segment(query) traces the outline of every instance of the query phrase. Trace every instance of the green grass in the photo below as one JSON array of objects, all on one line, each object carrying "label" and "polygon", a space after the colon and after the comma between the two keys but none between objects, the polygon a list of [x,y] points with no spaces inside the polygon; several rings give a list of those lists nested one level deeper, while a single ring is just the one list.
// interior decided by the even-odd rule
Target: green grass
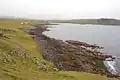
[{"label": "green grass", "polygon": [[[35,42],[30,36],[19,29],[20,28],[24,27],[28,27],[30,25],[22,25],[20,24],[21,20],[5,20],[0,20],[0,29],[7,29],[14,30],[17,32],[1,31],[4,35],[8,37],[9,38],[0,37],[0,80],[104,80],[108,79],[104,76],[103,76],[92,74],[81,72],[66,72],[62,71],[58,72],[55,72],[52,70],[54,66],[52,63],[45,60],[44,60],[40,54],[41,50],[40,53],[37,48],[37,44]],[[42,22],[40,21],[28,21],[32,23],[32,24],[36,24],[36,22]],[[43,64],[42,65],[41,61],[44,61],[46,63],[43,67]],[[42,66],[42,67],[38,67],[38,61]],[[24,20],[22,20],[22,21],[26,21]]]}]

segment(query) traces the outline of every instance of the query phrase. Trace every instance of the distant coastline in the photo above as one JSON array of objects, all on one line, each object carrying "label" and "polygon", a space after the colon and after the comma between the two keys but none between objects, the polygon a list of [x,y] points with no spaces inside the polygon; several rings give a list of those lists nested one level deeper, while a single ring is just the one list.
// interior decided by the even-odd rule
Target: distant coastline
[{"label": "distant coastline", "polygon": [[67,23],[80,24],[93,24],[106,25],[120,25],[120,20],[116,19],[108,18],[102,18],[98,19],[79,19],[65,20],[48,20],[48,22],[53,23]]}]

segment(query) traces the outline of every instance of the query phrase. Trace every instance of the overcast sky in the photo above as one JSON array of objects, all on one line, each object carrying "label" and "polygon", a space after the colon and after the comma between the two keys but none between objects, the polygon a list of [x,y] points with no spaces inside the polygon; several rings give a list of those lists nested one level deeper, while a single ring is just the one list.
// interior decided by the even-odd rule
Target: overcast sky
[{"label": "overcast sky", "polygon": [[99,18],[103,17],[112,18],[120,18],[120,0],[0,0],[0,16],[14,16],[21,17],[32,18],[49,19],[67,19],[90,18]]}]

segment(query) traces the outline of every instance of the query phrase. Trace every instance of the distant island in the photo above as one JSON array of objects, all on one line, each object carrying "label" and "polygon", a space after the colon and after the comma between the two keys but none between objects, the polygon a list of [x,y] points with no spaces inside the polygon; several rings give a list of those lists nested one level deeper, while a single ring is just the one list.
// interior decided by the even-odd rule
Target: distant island
[{"label": "distant island", "polygon": [[69,23],[82,24],[93,24],[106,25],[120,25],[120,20],[116,19],[108,18],[102,18],[98,19],[79,19],[65,20],[49,20],[49,22],[56,23]]}]

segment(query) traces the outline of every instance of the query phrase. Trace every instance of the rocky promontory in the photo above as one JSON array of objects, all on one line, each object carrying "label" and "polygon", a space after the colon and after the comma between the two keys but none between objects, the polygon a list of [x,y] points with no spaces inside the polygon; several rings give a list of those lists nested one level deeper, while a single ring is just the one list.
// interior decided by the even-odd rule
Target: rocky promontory
[{"label": "rocky promontory", "polygon": [[109,72],[107,70],[103,63],[103,62],[105,59],[110,57],[111,59],[111,60],[115,58],[110,55],[104,55],[100,52],[96,50],[104,48],[96,45],[93,45],[78,41],[70,40],[65,41],[59,40],[57,40],[53,38],[51,38],[43,34],[42,33],[47,30],[47,27],[43,25],[35,25],[35,27],[31,29],[27,30],[24,29],[24,31],[25,31],[31,35],[32,35],[33,39],[38,43],[39,46],[40,44],[40,49],[42,49],[42,53],[41,53],[44,59],[48,60],[49,61],[53,62],[53,63],[56,67],[56,71],[62,70],[63,71],[79,71],[92,73],[104,75],[111,77],[112,77],[117,75],[113,75]]}]

